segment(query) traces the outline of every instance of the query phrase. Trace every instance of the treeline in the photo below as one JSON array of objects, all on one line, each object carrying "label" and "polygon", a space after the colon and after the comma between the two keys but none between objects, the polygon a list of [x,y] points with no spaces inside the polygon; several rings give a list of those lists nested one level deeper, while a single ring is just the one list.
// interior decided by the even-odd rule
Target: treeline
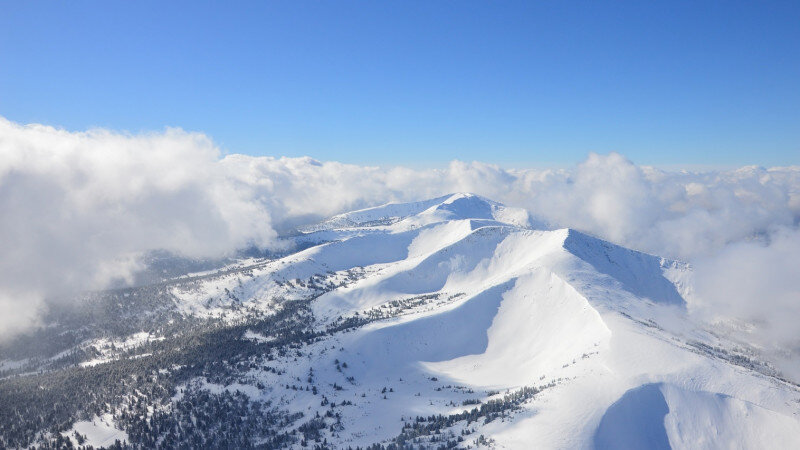
[{"label": "treeline", "polygon": [[[500,399],[492,399],[468,411],[449,415],[418,416],[412,420],[404,423],[401,433],[395,438],[394,443],[401,447],[411,443],[421,444],[425,442],[430,443],[432,438],[435,439],[441,435],[443,431],[463,421],[467,429],[473,423],[481,421],[485,425],[499,418],[505,418],[512,412],[520,409],[520,405],[533,397],[544,389],[554,386],[552,382],[547,385],[539,387],[525,387],[504,396]],[[453,439],[459,443],[463,441],[462,435]]]},{"label": "treeline", "polygon": [[[152,341],[137,347],[136,351],[120,359],[88,367],[73,366],[27,376],[14,376],[0,380],[0,447],[27,447],[46,434],[56,434],[69,430],[76,420],[86,420],[109,411],[109,405],[120,405],[133,396],[142,402],[152,405],[166,403],[176,392],[176,387],[195,377],[204,377],[216,383],[229,384],[235,381],[238,374],[251,366],[251,358],[275,351],[279,353],[292,346],[312,341],[320,336],[311,330],[311,314],[299,312],[307,309],[307,301],[286,302],[276,314],[255,322],[229,325],[213,320],[184,329],[181,333],[160,341]],[[247,328],[276,338],[272,342],[260,342],[241,339]]]}]

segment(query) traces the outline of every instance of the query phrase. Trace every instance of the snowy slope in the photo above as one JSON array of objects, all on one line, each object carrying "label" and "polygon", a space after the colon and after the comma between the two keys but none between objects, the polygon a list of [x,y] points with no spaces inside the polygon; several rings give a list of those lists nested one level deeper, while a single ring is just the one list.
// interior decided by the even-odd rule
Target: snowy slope
[{"label": "snowy slope", "polygon": [[377,228],[388,227],[402,221],[400,227],[391,227],[395,230],[404,229],[429,223],[451,220],[464,220],[468,219],[497,221],[523,227],[531,226],[532,220],[528,212],[522,209],[509,207],[474,194],[464,193],[456,193],[424,201],[408,203],[393,203],[337,215],[319,224],[304,227],[302,231],[309,232],[328,230],[343,230],[353,228]]},{"label": "snowy slope", "polygon": [[[340,215],[304,230],[298,241],[321,243],[281,259],[262,262],[242,271],[210,277],[192,289],[174,288],[181,310],[190,315],[224,317],[233,322],[247,311],[271,311],[283,301],[309,298],[316,329],[333,331],[291,353],[273,356],[248,370],[235,388],[290,411],[324,415],[334,402],[342,424],[325,437],[336,448],[392,442],[419,417],[451,416],[440,433],[462,438],[460,446],[490,445],[500,448],[784,448],[800,446],[800,390],[753,355],[707,331],[687,315],[686,285],[677,284],[691,270],[687,265],[626,249],[571,229],[532,230],[529,214],[470,194],[455,194],[415,203],[391,204]],[[522,398],[498,418],[468,421],[457,416],[510,394]],[[435,436],[417,435],[416,445],[435,446]],[[249,331],[241,339],[272,339]],[[522,394],[524,388],[542,389],[534,395]],[[339,326],[356,321],[359,327]]]}]

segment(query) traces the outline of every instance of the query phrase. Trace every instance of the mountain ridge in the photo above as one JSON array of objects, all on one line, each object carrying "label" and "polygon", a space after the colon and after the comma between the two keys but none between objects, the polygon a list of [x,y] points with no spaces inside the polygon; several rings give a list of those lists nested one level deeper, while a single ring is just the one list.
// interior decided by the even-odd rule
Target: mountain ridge
[{"label": "mountain ridge", "polygon": [[[69,324],[56,316],[40,338],[53,339],[52,333],[83,333],[45,358],[21,363],[0,381],[0,393],[34,405],[6,413],[0,404],[0,425],[21,410],[42,417],[27,382],[49,385],[43,376],[75,381],[90,376],[99,380],[123,367],[134,375],[130,391],[162,394],[113,394],[116,381],[97,384],[87,406],[77,406],[59,437],[75,440],[75,431],[96,445],[118,438],[143,445],[168,439],[216,445],[220,429],[243,446],[298,448],[314,445],[334,448],[412,445],[419,448],[492,446],[498,448],[630,448],[665,445],[674,448],[712,448],[715,441],[757,446],[770,442],[791,442],[800,430],[800,389],[761,360],[756,353],[728,342],[691,318],[683,281],[692,273],[689,265],[628,249],[572,229],[538,230],[528,214],[475,195],[460,193],[409,204],[391,204],[340,215],[286,238],[303,249],[275,259],[256,258],[159,285],[97,295],[103,307],[131,319],[120,331],[116,322]],[[248,419],[248,434],[239,433],[227,419],[204,429],[182,414],[225,414],[240,408],[260,413],[236,413]],[[31,443],[20,438],[4,427],[0,432],[6,443]],[[0,364],[19,363],[5,358],[0,347]],[[704,421],[706,428],[690,426],[695,419]]]}]

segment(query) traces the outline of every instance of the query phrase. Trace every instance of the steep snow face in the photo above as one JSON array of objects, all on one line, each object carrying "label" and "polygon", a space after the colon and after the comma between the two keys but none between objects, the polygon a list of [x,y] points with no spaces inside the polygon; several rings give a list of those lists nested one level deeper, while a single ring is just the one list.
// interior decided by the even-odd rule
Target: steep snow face
[{"label": "steep snow face", "polygon": [[[485,317],[492,317],[491,325],[485,329],[481,328],[478,334],[485,337],[485,345],[468,355],[425,363],[427,369],[458,382],[488,388],[528,385],[577,359],[593,353],[606,346],[611,333],[598,312],[580,295],[554,273],[544,268],[533,268],[529,273],[518,277],[508,284],[499,286],[501,292],[496,292],[496,308],[485,312]],[[460,322],[462,326],[476,319],[467,317]]]},{"label": "steep snow face", "polygon": [[[404,420],[414,416],[449,415],[471,410],[475,404],[524,387],[547,386],[541,393],[520,403],[508,417],[488,423],[458,421],[450,430],[480,429],[463,443],[474,446],[481,433],[503,448],[713,448],[717,443],[758,447],[797,444],[800,396],[796,387],[779,379],[751,355],[746,356],[690,320],[686,315],[687,265],[626,249],[573,230],[532,230],[529,215],[472,194],[455,194],[421,202],[387,205],[340,215],[306,230],[297,240],[328,242],[254,268],[250,276],[226,281],[226,293],[250,306],[311,295],[302,280],[315,280],[330,287],[316,295],[310,307],[320,328],[360,319],[363,326],[333,334],[302,349],[303,355],[289,355],[273,362],[283,375],[255,370],[249,375],[271,387],[257,395],[281,407],[306,414],[320,411],[317,393],[281,390],[280,386],[304,379],[313,371],[320,394],[334,402],[353,401],[355,406],[338,410],[345,428],[328,439],[336,446],[365,445],[397,436]],[[196,311],[209,293],[220,292],[221,279],[214,279],[197,292],[181,293],[183,301]],[[250,333],[242,339],[270,339]]]},{"label": "steep snow face", "polygon": [[664,276],[664,269],[678,264],[654,256],[631,250],[594,238],[574,230],[570,230],[564,242],[564,248],[571,253],[589,264],[598,272],[606,275],[618,282],[622,287],[638,297],[643,297],[658,303],[669,304],[685,307],[685,302],[677,290],[675,285]]}]

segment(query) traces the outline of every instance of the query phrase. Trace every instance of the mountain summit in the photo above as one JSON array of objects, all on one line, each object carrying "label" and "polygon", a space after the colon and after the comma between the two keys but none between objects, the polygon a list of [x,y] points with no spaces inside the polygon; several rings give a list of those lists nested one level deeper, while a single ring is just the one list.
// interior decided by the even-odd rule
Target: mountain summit
[{"label": "mountain summit", "polygon": [[523,227],[528,227],[532,225],[532,221],[527,211],[519,208],[510,208],[481,196],[469,193],[454,193],[424,201],[408,203],[391,203],[380,206],[354,211],[338,215],[317,225],[306,227],[302,230],[308,232],[329,229],[343,229],[359,227],[374,227],[382,225],[389,225],[403,221],[409,221],[406,225],[437,222],[449,220],[492,220]]},{"label": "mountain summit", "polygon": [[[2,349],[2,444],[14,447],[49,439],[86,439],[95,446],[110,445],[115,438],[139,446],[261,446],[265,447],[394,448],[649,448],[790,447],[800,434],[800,390],[749,349],[728,342],[691,320],[691,270],[686,264],[631,250],[571,229],[538,230],[526,211],[505,206],[476,195],[459,193],[413,203],[394,203],[347,213],[305,228],[291,239],[300,250],[278,259],[253,259],[201,274],[191,274],[155,286],[101,293],[87,301],[86,316],[55,318],[39,334]],[[40,434],[51,426],[37,407],[42,385],[65,398],[56,433]],[[60,391],[78,377],[99,380],[87,398]],[[15,359],[17,347],[46,341],[35,358]],[[113,312],[117,321],[104,320],[96,312],[101,306]],[[131,375],[120,386],[115,377],[119,372]],[[53,341],[54,334],[74,336],[68,341]]]}]

